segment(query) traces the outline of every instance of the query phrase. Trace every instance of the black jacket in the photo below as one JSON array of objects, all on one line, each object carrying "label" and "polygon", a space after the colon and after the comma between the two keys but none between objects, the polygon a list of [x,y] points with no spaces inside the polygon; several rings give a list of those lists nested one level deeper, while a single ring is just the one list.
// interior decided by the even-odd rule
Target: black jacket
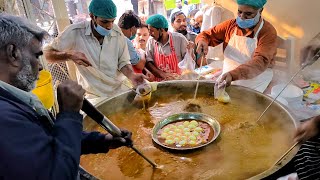
[{"label": "black jacket", "polygon": [[62,112],[58,114],[53,127],[49,122],[46,116],[40,116],[29,106],[4,89],[0,88],[0,175],[0,179],[32,179],[47,180],[52,179],[56,180],[71,179],[76,179],[81,154],[92,153],[99,153],[108,152],[108,147],[103,134],[96,132],[86,133],[82,131],[82,115],[74,112]]}]

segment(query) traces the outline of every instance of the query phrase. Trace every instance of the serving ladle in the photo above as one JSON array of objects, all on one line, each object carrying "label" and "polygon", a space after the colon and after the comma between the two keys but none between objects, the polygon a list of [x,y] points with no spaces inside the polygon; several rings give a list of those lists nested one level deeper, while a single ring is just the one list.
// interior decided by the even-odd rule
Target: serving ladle
[{"label": "serving ladle", "polygon": [[200,78],[201,76],[201,72],[203,63],[205,56],[203,52],[202,51],[201,56],[200,67],[198,76],[196,80],[197,80],[196,87],[194,93],[194,95],[192,99],[188,100],[187,104],[184,108],[185,111],[196,112],[202,112],[201,107],[197,102],[196,100],[198,92]]}]

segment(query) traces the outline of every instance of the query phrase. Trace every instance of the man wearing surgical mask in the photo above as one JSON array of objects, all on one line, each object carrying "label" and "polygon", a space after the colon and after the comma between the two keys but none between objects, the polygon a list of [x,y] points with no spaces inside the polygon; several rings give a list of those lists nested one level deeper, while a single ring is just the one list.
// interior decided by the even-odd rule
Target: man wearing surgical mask
[{"label": "man wearing surgical mask", "polygon": [[126,79],[123,74],[131,81],[134,86],[143,83],[143,75],[134,73],[129,60],[130,60],[126,38],[119,27],[114,23],[117,13],[117,9],[112,0],[92,0],[89,6],[91,21],[86,21],[71,25],[66,28],[49,46],[45,47],[44,52],[46,59],[50,62],[58,62],[70,60],[76,64],[76,77],[79,84],[86,90],[87,98],[106,97],[110,97],[122,92],[128,90]]},{"label": "man wearing surgical mask", "polygon": [[132,42],[135,38],[136,36],[137,30],[141,25],[141,21],[139,17],[132,11],[128,9],[119,19],[118,26],[120,27],[123,33],[126,37],[128,49],[130,56],[130,61],[132,65],[135,72],[137,73],[141,73],[144,68],[146,61],[144,52],[136,50]]},{"label": "man wearing surgical mask", "polygon": [[208,50],[208,46],[216,46],[223,42],[224,55],[223,73],[219,80],[219,82],[226,80],[227,85],[234,84],[251,88],[260,92],[264,92],[272,79],[273,75],[273,72],[271,68],[274,64],[274,57],[276,53],[277,42],[277,33],[274,27],[264,19],[261,16],[266,0],[237,0],[238,6],[238,18],[226,21],[208,30],[202,32],[196,37],[197,51],[198,55],[202,53],[207,54]]}]

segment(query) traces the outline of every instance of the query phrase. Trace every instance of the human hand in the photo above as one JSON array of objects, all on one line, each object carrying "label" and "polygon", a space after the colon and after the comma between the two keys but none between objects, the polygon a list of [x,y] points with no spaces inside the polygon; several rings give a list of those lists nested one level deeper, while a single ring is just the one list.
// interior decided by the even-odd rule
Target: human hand
[{"label": "human hand", "polygon": [[165,80],[174,80],[178,79],[179,75],[175,73],[170,73],[164,72],[160,74],[161,78]]},{"label": "human hand", "polygon": [[85,54],[78,51],[70,50],[72,51],[68,51],[69,58],[75,63],[79,65],[82,65],[86,67],[91,66],[92,66],[92,65],[87,58]]},{"label": "human hand", "polygon": [[294,139],[295,142],[304,142],[313,137],[319,134],[320,115],[316,117],[311,119],[312,120],[307,120],[307,121],[301,124],[301,125],[296,131]]},{"label": "human hand", "polygon": [[319,35],[312,40],[311,41],[308,45],[301,50],[300,60],[301,64],[306,63],[312,59],[320,49],[320,34],[317,34]]},{"label": "human hand", "polygon": [[194,49],[195,45],[195,43],[191,41],[188,41],[187,49],[190,51],[190,50]]},{"label": "human hand", "polygon": [[136,87],[139,85],[144,83],[145,81],[143,80],[148,78],[143,74],[139,74],[133,73],[129,78],[135,88]]},{"label": "human hand", "polygon": [[80,85],[76,82],[70,80],[66,80],[60,84],[59,85],[57,89],[57,98],[59,106],[59,111],[62,112],[64,111],[79,112],[82,106],[85,92],[81,85]]},{"label": "human hand", "polygon": [[106,138],[106,142],[109,146],[109,149],[115,149],[119,147],[126,146],[132,146],[132,138],[131,140],[132,133],[130,131],[123,129],[121,129],[121,137],[112,136],[111,134],[108,134],[104,137]]},{"label": "human hand", "polygon": [[223,74],[221,78],[218,79],[218,84],[221,84],[225,79],[226,83],[226,87],[230,86],[232,81],[232,77],[230,73],[226,72],[228,73]]},{"label": "human hand", "polygon": [[204,41],[199,41],[197,45],[197,49],[196,50],[197,54],[200,54],[204,53],[206,55],[208,52],[208,43]]}]

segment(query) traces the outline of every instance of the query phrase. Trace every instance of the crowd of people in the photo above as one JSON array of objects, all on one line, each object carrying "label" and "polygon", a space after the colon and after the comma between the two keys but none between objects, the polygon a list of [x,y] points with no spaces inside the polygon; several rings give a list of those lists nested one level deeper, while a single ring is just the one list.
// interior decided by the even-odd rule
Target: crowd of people
[{"label": "crowd of people", "polygon": [[[271,81],[273,75],[271,70],[276,52],[276,45],[277,33],[272,24],[265,20],[262,15],[266,0],[237,0],[238,6],[238,16],[201,32],[202,14],[201,10],[184,11],[177,0],[177,9],[173,11],[169,19],[160,14],[152,15],[145,21],[132,11],[126,11],[119,19],[118,25],[114,23],[117,15],[117,8],[112,0],[92,0],[89,7],[91,21],[86,21],[70,25],[56,38],[42,50],[42,41],[47,36],[46,32],[22,18],[10,15],[0,14],[0,82],[0,108],[3,113],[0,127],[2,134],[0,144],[1,161],[0,166],[0,178],[11,179],[76,179],[81,154],[96,153],[106,153],[110,149],[132,145],[131,133],[126,130],[122,130],[122,137],[115,137],[97,132],[82,132],[82,116],[79,112],[82,106],[84,95],[88,97],[109,97],[128,89],[122,83],[124,79],[128,79],[133,86],[144,84],[146,78],[150,81],[161,81],[175,79],[181,74],[178,63],[182,61],[188,50],[199,67],[199,60],[208,53],[208,46],[216,46],[223,43],[224,57],[223,73],[218,82],[226,81],[228,85],[235,84],[245,86],[263,92]],[[46,56],[47,61],[52,63],[66,61],[73,61],[76,65],[76,82],[69,80],[62,82],[57,89],[57,97],[59,105],[59,114],[54,118],[30,92],[34,88],[39,72],[42,68],[37,58],[42,55]],[[299,178],[308,177],[318,177],[319,170],[319,117],[305,123],[297,130],[296,141],[303,142],[310,139],[302,148],[296,159],[296,165]],[[319,43],[306,48],[303,54],[308,55],[313,54],[320,47]],[[301,167],[301,163],[308,163],[313,159],[309,169],[313,174],[306,174],[306,169]],[[304,148],[313,150],[308,156],[304,153]],[[169,32],[169,25],[173,27]]]}]

